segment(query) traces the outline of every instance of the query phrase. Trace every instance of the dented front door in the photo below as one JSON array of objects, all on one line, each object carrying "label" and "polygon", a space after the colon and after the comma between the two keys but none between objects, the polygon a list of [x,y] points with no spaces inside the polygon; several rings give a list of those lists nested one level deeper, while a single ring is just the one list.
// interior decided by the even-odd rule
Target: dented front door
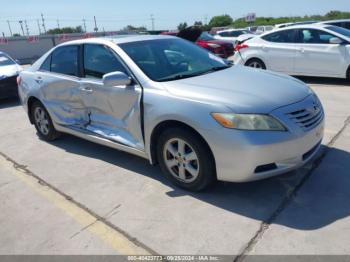
[{"label": "dented front door", "polygon": [[84,103],[88,110],[89,123],[86,127],[89,131],[93,132],[108,139],[143,151],[144,147],[141,128],[140,102],[142,90],[139,85],[123,86],[104,86],[102,81],[85,80],[82,84],[81,90],[83,93]]},{"label": "dented front door", "polygon": [[112,50],[105,46],[93,44],[85,44],[83,52],[83,66],[84,76],[82,79],[80,88],[83,100],[88,112],[89,122],[86,126],[86,129],[109,140],[141,150],[145,149],[144,147],[141,124],[141,112],[140,108],[142,93],[142,88],[137,84],[133,84],[129,86],[105,86],[101,80],[104,74],[116,71],[121,71],[127,74],[130,74],[121,61]]}]

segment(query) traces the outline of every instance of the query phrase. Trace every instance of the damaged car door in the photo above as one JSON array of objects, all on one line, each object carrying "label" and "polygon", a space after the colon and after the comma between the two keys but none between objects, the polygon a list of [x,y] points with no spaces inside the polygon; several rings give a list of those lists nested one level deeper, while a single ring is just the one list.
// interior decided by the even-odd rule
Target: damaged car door
[{"label": "damaged car door", "polygon": [[86,126],[87,130],[112,141],[141,150],[145,149],[144,148],[143,138],[141,128],[141,123],[140,104],[142,92],[142,88],[135,81],[131,81],[130,85],[113,86],[113,85],[104,84],[102,79],[104,75],[112,72],[121,72],[128,76],[132,76],[130,72],[126,67],[121,60],[109,47],[99,44],[85,44],[83,47],[83,77],[81,83],[82,98],[88,111],[88,116],[89,120]]},{"label": "damaged car door", "polygon": [[81,96],[78,60],[80,45],[67,45],[55,49],[46,59],[39,71],[35,72],[34,84],[39,87],[41,100],[50,111],[51,112],[51,116],[57,124],[65,126],[85,126],[88,122],[88,114]]}]

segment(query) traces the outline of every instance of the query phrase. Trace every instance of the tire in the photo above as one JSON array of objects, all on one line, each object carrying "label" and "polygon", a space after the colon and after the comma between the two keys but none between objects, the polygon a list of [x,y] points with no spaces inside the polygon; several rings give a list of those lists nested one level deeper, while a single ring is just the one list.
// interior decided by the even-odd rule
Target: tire
[{"label": "tire", "polygon": [[46,141],[53,141],[57,139],[60,135],[61,134],[57,131],[56,131],[54,127],[51,119],[47,111],[43,105],[39,101],[35,101],[32,106],[31,109],[31,114],[38,136],[42,139]]},{"label": "tire", "polygon": [[262,69],[266,70],[266,66],[262,60],[255,58],[248,60],[245,64],[245,66],[259,69]]},{"label": "tire", "polygon": [[[181,128],[171,128],[164,131],[160,136],[157,145],[157,156],[160,167],[162,171],[168,178],[171,182],[177,186],[187,190],[197,192],[207,188],[216,180],[215,163],[211,151],[204,141],[191,131]],[[182,148],[181,145],[185,145]]]}]

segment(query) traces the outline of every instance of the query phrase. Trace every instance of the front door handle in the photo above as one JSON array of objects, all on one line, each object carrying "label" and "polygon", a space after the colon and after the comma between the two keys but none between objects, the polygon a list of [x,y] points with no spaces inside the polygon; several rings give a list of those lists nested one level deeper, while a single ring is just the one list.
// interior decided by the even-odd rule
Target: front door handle
[{"label": "front door handle", "polygon": [[299,50],[301,53],[305,53],[305,49],[304,48],[300,48]]},{"label": "front door handle", "polygon": [[94,90],[90,87],[81,87],[80,90],[87,93],[92,93],[93,91]]},{"label": "front door handle", "polygon": [[42,77],[38,77],[34,80],[39,84],[41,84],[43,81]]}]

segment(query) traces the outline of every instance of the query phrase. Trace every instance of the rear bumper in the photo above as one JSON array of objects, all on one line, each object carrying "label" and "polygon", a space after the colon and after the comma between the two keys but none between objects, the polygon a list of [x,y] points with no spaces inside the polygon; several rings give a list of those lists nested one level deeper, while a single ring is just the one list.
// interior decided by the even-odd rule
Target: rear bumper
[{"label": "rear bumper", "polygon": [[0,80],[0,99],[5,98],[18,96],[17,77],[17,75],[16,75],[14,76],[13,76],[3,79]]}]

